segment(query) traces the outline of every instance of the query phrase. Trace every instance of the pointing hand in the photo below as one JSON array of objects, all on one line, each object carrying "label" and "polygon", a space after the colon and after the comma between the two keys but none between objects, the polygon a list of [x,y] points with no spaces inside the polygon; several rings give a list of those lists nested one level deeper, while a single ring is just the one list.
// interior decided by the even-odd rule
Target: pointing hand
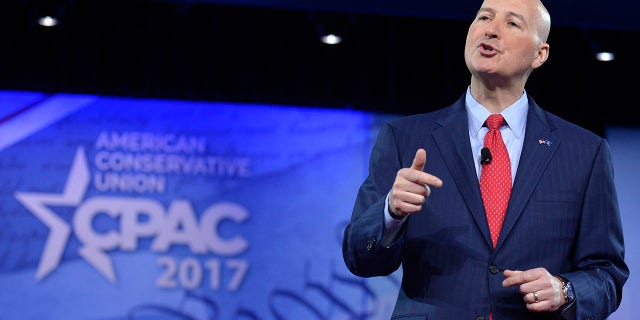
[{"label": "pointing hand", "polygon": [[403,217],[411,213],[415,213],[420,211],[424,202],[431,192],[430,186],[437,187],[442,187],[442,181],[436,176],[423,172],[426,162],[426,151],[423,149],[418,149],[415,156],[411,167],[400,169],[397,173],[395,181],[389,194],[389,209],[394,215]]}]

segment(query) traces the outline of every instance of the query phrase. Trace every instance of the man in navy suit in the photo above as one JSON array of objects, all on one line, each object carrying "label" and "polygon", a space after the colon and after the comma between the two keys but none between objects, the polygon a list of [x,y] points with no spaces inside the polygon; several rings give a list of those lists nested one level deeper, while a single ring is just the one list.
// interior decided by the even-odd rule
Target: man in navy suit
[{"label": "man in navy suit", "polygon": [[[364,277],[388,275],[402,266],[402,283],[393,313],[392,319],[485,319],[502,320],[525,319],[604,319],[618,308],[629,271],[624,259],[624,244],[609,148],[605,139],[541,109],[524,88],[530,73],[546,61],[549,54],[550,15],[540,0],[485,0],[469,28],[463,55],[472,78],[465,94],[451,106],[426,114],[405,117],[383,126],[371,153],[369,175],[360,187],[349,224],[344,230],[343,254],[346,265],[353,274]],[[487,155],[482,151],[484,138],[489,129],[483,125],[490,114],[500,114],[507,122],[499,130],[508,151],[512,182],[505,215],[495,245],[492,241],[479,181]]]}]

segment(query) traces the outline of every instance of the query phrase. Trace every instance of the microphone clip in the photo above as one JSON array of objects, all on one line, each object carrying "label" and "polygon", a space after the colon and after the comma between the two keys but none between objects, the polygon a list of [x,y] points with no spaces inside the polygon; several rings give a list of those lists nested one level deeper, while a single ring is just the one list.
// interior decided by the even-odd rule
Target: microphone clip
[{"label": "microphone clip", "polygon": [[485,147],[484,146],[481,150],[481,164],[490,164],[491,160],[492,160],[492,156],[490,151],[489,148]]}]

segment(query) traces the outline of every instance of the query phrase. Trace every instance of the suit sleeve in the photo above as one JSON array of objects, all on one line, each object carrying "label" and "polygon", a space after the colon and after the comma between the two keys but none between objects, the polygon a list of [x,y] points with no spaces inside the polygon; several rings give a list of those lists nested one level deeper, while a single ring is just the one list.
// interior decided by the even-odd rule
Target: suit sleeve
[{"label": "suit sleeve", "polygon": [[622,288],[629,275],[629,270],[624,260],[624,241],[617,196],[615,188],[613,168],[608,143],[602,139],[593,164],[592,174],[586,187],[582,205],[581,225],[575,241],[576,246],[572,260],[573,269],[577,271],[560,275],[572,282],[576,294],[575,309],[563,313],[564,319],[603,319],[617,309],[621,301]]},{"label": "suit sleeve", "polygon": [[402,234],[404,230],[400,231],[398,239],[388,247],[381,245],[384,232],[384,214],[385,198],[392,186],[397,172],[401,167],[397,147],[390,124],[386,124],[381,128],[371,153],[368,176],[359,189],[349,224],[345,227],[342,243],[342,251],[345,264],[353,274],[364,277],[381,276],[390,274],[399,268],[401,261]]}]

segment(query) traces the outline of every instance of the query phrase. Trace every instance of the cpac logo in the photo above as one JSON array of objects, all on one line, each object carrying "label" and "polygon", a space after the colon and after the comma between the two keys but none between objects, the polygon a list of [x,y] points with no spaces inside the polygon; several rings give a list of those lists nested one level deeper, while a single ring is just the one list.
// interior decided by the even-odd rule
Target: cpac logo
[{"label": "cpac logo", "polygon": [[[144,237],[154,237],[150,249],[155,252],[167,252],[172,244],[187,245],[193,253],[202,254],[209,252],[227,256],[236,255],[246,250],[248,246],[247,240],[239,236],[228,238],[221,238],[217,233],[217,225],[224,220],[231,220],[240,223],[247,219],[249,215],[246,209],[234,203],[219,203],[211,206],[204,211],[198,224],[190,202],[186,200],[174,200],[166,212],[160,203],[150,199],[113,197],[95,197],[82,201],[90,180],[88,165],[83,148],[78,148],[71,170],[62,194],[16,192],[15,197],[50,229],[43,253],[35,276],[39,280],[54,271],[59,264],[72,230],[68,224],[47,206],[64,206],[77,207],[73,217],[72,225],[75,234],[82,243],[79,253],[84,259],[111,282],[117,281],[111,260],[105,251],[117,249],[132,251],[137,249],[138,239]],[[120,232],[113,230],[103,233],[96,233],[92,226],[94,218],[101,213],[120,220]]]}]

